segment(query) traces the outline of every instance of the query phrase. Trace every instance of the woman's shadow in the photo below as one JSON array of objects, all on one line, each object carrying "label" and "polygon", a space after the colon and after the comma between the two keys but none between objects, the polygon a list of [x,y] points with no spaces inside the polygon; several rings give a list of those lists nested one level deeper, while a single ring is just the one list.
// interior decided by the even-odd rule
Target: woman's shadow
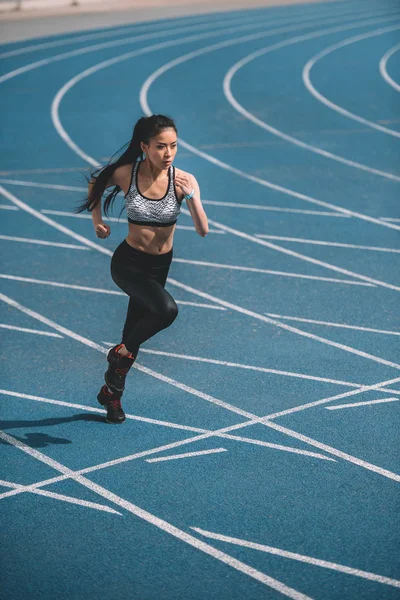
[{"label": "woman's shadow", "polygon": [[[88,413],[74,415],[70,417],[49,418],[40,420],[8,421],[0,420],[0,430],[6,431],[10,429],[38,427],[43,427],[79,421],[105,422],[103,415]],[[53,444],[70,444],[72,441],[64,438],[52,437],[47,434],[46,433],[26,433],[24,437],[13,436],[14,438],[31,447],[36,448],[44,448]],[[10,445],[5,441],[0,439],[0,443]]]}]

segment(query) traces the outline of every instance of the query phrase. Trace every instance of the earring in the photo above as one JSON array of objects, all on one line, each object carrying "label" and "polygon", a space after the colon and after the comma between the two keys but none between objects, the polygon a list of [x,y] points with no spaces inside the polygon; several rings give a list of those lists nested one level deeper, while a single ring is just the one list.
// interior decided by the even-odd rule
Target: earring
[{"label": "earring", "polygon": [[146,158],[146,153],[144,152],[142,152],[142,160],[143,162]]}]

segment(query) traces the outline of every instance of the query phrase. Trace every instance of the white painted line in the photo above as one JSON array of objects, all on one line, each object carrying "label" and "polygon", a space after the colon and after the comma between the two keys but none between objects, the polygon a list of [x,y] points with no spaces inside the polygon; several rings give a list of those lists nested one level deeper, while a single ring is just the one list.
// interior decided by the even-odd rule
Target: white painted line
[{"label": "white painted line", "polygon": [[167,522],[146,511],[138,506],[118,496],[107,489],[89,480],[81,475],[76,474],[68,468],[35,449],[30,447],[13,437],[0,431],[0,438],[31,456],[44,463],[65,475],[69,475],[73,480],[114,504],[124,509],[138,517],[210,556],[251,577],[295,600],[310,600],[310,598],[289,587],[225,553],[220,551]]},{"label": "white painted line", "polygon": [[[400,365],[375,356],[329,340],[290,326],[265,316],[243,308],[191,287],[183,284],[174,279],[170,278],[169,283],[185,290],[205,299],[210,300],[216,304],[232,309],[238,312],[290,331],[297,334],[341,349],[389,366],[393,366],[400,369]],[[0,192],[20,208],[26,211],[66,234],[91,247],[109,256],[113,254],[111,251],[63,226],[42,214],[21,201],[0,185]],[[258,240],[261,244],[269,244],[269,242]],[[247,234],[243,234],[240,231],[239,234],[247,237]],[[219,226],[225,228],[224,224]],[[252,240],[252,236],[249,236]]]},{"label": "white painted line", "polygon": [[291,326],[274,319],[262,315],[216,297],[170,278],[169,283],[204,298],[215,302],[240,313],[281,328],[291,332],[337,348],[373,361],[381,364],[385,364],[396,369],[400,369],[400,365],[377,356],[373,355],[343,344],[338,343],[328,339]]},{"label": "white painted line", "polygon": [[396,249],[384,247],[380,247],[350,244],[345,243],[331,242],[298,238],[279,236],[270,235],[264,234],[254,234],[258,237],[265,239],[271,239],[292,242],[309,244],[314,245],[319,245],[333,247],[337,247],[353,249],[368,250],[385,252],[392,253],[400,253],[400,249]]},{"label": "white painted line", "polygon": [[386,398],[382,399],[379,399],[371,401],[367,401],[355,403],[339,405],[335,406],[325,407],[326,409],[331,410],[335,410],[347,408],[348,408],[371,405],[384,403],[397,402],[400,400],[399,398]]},{"label": "white painted line", "polygon": [[346,117],[361,123],[379,131],[396,137],[400,137],[400,132],[383,126],[357,115],[332,102],[320,93],[311,82],[310,73],[315,64],[325,57],[338,49],[342,48],[357,42],[367,39],[385,34],[400,29],[399,25],[379,29],[375,31],[360,35],[355,36],[328,47],[311,58],[304,67],[302,75],[304,84],[309,92],[318,100],[336,112],[340,113]]},{"label": "white painted line", "polygon": [[[400,230],[400,228],[391,223],[326,202],[317,199],[273,183],[269,181],[249,174],[226,163],[221,161],[189,144],[180,138],[179,141],[180,145],[211,163],[239,176],[254,182],[258,183],[263,186],[300,199],[335,211],[380,225]],[[149,90],[155,80],[172,68],[203,54],[214,51],[226,46],[228,44],[222,43],[206,47],[196,51],[191,52],[167,63],[152,73],[144,83],[140,92],[140,101],[142,109],[147,116],[154,112],[150,109],[147,98]],[[269,49],[276,49],[288,46],[310,38],[303,35],[275,44]],[[231,40],[230,45],[235,45],[249,40],[246,38],[238,38]],[[360,26],[366,22],[354,22],[347,27],[349,29]],[[374,24],[379,21],[374,20],[369,23]],[[66,135],[65,141],[69,143]],[[343,26],[337,29],[343,30]]]},{"label": "white painted line", "polygon": [[[396,181],[400,181],[400,178],[392,173],[372,168],[364,164],[350,160],[338,155],[310,144],[308,144],[274,127],[257,117],[247,110],[237,101],[232,92],[231,83],[234,76],[238,71],[253,60],[270,52],[276,48],[272,45],[252,53],[234,64],[228,71],[224,77],[223,84],[224,95],[230,104],[237,112],[263,129],[276,136],[290,143],[324,157],[361,170],[371,173]],[[303,39],[311,39],[325,35],[327,30],[316,32],[303,37]],[[333,31],[337,31],[342,28],[333,28]],[[343,30],[348,29],[346,26]]]},{"label": "white painted line", "polygon": [[313,565],[356,576],[361,578],[396,587],[400,587],[400,581],[394,579],[335,563],[296,553],[283,550],[279,548],[269,546],[211,532],[195,527],[191,527],[192,530],[208,538],[240,546],[257,550],[271,554]]},{"label": "white painted line", "polygon": [[387,69],[387,62],[394,54],[400,50],[400,44],[397,44],[386,52],[380,61],[379,65],[379,69],[380,73],[386,82],[398,92],[400,92],[400,85],[388,74]]},{"label": "white painted line", "polygon": [[[57,282],[32,278],[28,278],[20,276],[16,276],[0,273],[0,279],[5,279],[29,283],[72,289],[76,290],[115,295],[126,296],[124,292],[116,290],[109,290],[101,288],[95,288],[87,286]],[[177,304],[206,308],[225,311],[226,309],[222,307],[203,303],[199,303],[187,301],[176,300]]]},{"label": "white painted line", "polygon": [[215,453],[225,452],[228,451],[224,448],[217,448],[208,450],[193,452],[181,454],[173,455],[157,458],[150,459],[146,459],[146,462],[152,463],[180,459],[197,456],[201,456]]},{"label": "white painted line", "polygon": [[[251,419],[251,414],[226,403],[220,401],[212,397],[162,375],[144,367],[140,366],[136,363],[136,368],[154,377],[199,397],[207,401],[209,401],[234,412],[241,414]],[[10,303],[15,307],[40,320],[69,336],[99,351],[104,352],[104,348],[87,339],[64,328],[44,317],[22,306],[6,296],[2,295],[5,302]],[[59,224],[39,213],[26,204],[22,202],[6,190],[0,186],[0,193],[2,193],[13,202],[23,209],[56,228],[61,228]],[[396,475],[388,471],[364,461],[360,462],[357,458],[347,454],[341,454],[343,459],[376,472],[383,476],[392,478]],[[62,230],[73,238],[78,239],[97,249],[101,252],[110,255],[110,251],[62,226]],[[347,392],[345,396],[354,395],[370,389],[377,389],[400,381],[399,377],[371,386],[366,386],[353,392]],[[338,399],[334,397],[290,409],[289,412],[295,412],[319,404],[328,402],[333,399]],[[205,296],[204,292],[190,288],[196,295]],[[235,426],[229,430],[242,427],[253,422],[247,421],[244,425]],[[201,438],[209,437],[210,434],[203,434]],[[175,281],[178,287],[183,285]],[[224,303],[220,298],[217,303]],[[291,436],[290,429],[287,435]],[[258,418],[255,422],[261,422]],[[197,435],[196,441],[200,438]],[[183,287],[188,289],[188,285]]]},{"label": "white painted line", "polygon": [[51,242],[44,240],[26,238],[20,237],[16,237],[4,235],[0,235],[0,240],[4,240],[18,242],[35,244],[40,245],[44,245],[54,247],[58,247],[72,249],[83,250],[87,251],[90,248],[73,244],[63,243]]},{"label": "white painted line", "polygon": [[55,282],[47,280],[43,280],[18,276],[16,276],[0,273],[0,279],[5,279],[22,282],[29,283],[52,286],[55,287],[65,288],[77,290],[93,292],[106,294],[126,296],[126,294],[120,291],[114,290],[110,290],[99,288],[95,288],[91,287],[72,284],[68,284],[59,282]]},{"label": "white painted line", "polygon": [[[166,36],[171,35],[178,38],[171,41],[151,46],[156,50],[166,47],[175,46],[190,42],[190,40],[196,41],[244,30],[265,26],[268,20],[259,20],[253,21],[248,25],[232,28],[233,27],[225,28],[210,32],[210,22],[203,25],[195,25],[172,29],[169,27],[157,32],[129,37],[123,36],[118,40],[100,43],[66,52],[24,65],[24,66],[6,73],[0,77],[0,84],[4,82],[33,70],[67,59],[95,52],[109,48],[113,48],[134,43],[139,43],[146,40],[157,39],[161,39]],[[207,29],[207,33],[194,35],[195,31]],[[146,48],[129,54],[143,53],[146,52]],[[192,34],[184,38],[179,37],[184,33],[190,33]],[[244,21],[240,19],[234,22],[242,23]],[[216,27],[221,27],[221,23],[216,23]]]},{"label": "white painted line", "polygon": [[[314,376],[306,374],[255,366],[239,363],[224,361],[196,356],[154,350],[143,348],[141,348],[139,352],[175,358],[224,366],[229,367],[268,373],[309,380],[331,383],[348,387],[362,387],[363,384],[321,377]],[[112,347],[115,344],[103,341],[106,346]]]},{"label": "white painted line", "polygon": [[[0,58],[7,58],[45,49],[69,45],[77,43],[117,36],[125,37],[128,34],[147,31],[156,31],[161,28],[165,30],[161,33],[165,34],[166,22],[156,24],[152,23],[144,26],[135,25],[131,27],[125,27],[113,28],[112,31],[83,35],[76,35],[70,38],[35,44],[5,52],[0,54]],[[199,16],[183,19],[168,19],[168,25],[176,27],[182,25],[197,24],[206,21],[208,26],[214,25],[214,21],[210,21],[210,15],[201,16]],[[220,24],[232,21],[237,22],[237,19],[222,20]],[[241,19],[243,22],[255,20],[251,17]]]},{"label": "white painted line", "polygon": [[[346,214],[337,213],[330,211],[317,211],[301,209],[288,208],[264,205],[259,205],[238,203],[218,201],[202,200],[202,204],[213,205],[223,207],[243,208],[246,209],[270,211],[282,213],[287,213],[311,215],[342,218],[350,218],[350,216]],[[1,184],[5,180],[0,180]]]},{"label": "white painted line", "polygon": [[[397,291],[400,291],[400,287],[388,283],[381,280],[374,279],[369,277],[337,266],[327,262],[315,259],[307,255],[302,254],[289,249],[261,239],[237,229],[232,228],[209,218],[209,223],[226,231],[232,234],[255,243],[260,244],[284,254],[291,256],[312,264],[315,264],[324,268],[376,285]],[[186,211],[186,209],[182,209],[182,213]]]},{"label": "white painted line", "polygon": [[39,335],[47,336],[51,337],[62,338],[63,336],[53,332],[49,332],[41,330],[37,330],[28,328],[26,328],[0,323],[0,328],[18,331],[28,333]]},{"label": "white painted line", "polygon": [[[261,422],[268,427],[275,428],[279,427],[270,420],[274,415],[260,418],[249,412],[241,409],[163,375],[135,363],[134,367],[158,379],[232,412],[243,416],[250,420],[218,430],[218,433],[225,433]],[[106,352],[104,348],[85,338],[30,310],[4,295],[0,293],[0,299],[20,310],[49,325],[86,345],[103,353]],[[338,456],[342,459],[372,471],[390,479],[400,480],[399,476],[387,470],[337,450],[329,446],[325,446],[327,452]],[[339,395],[290,409],[281,412],[289,413],[303,410],[311,405],[319,405],[345,396],[356,395],[364,391],[375,389],[398,382],[400,377],[389,380]],[[175,442],[151,451],[145,451],[145,455],[173,448],[214,436],[216,432],[209,432],[181,441]],[[113,461],[103,464],[102,468],[144,456],[143,452],[138,454]],[[301,439],[297,433],[287,429],[282,428],[282,432],[291,437],[297,437]],[[306,438],[312,441],[311,445],[319,447],[320,443],[310,438]],[[86,468],[83,472],[97,470],[99,466]],[[8,495],[15,492],[9,492]]]},{"label": "white painted line", "polygon": [[329,446],[309,437],[298,433],[288,428],[282,426],[272,421],[264,423],[269,427],[284,434],[299,440],[344,460],[352,463],[390,479],[400,483],[400,475],[372,464]]},{"label": "white painted line", "polygon": [[[104,415],[105,409],[74,403],[52,399],[34,395],[26,394],[9,390],[0,389],[0,394],[8,396],[31,400],[43,403],[53,404],[52,405],[68,407]],[[201,433],[208,432],[207,430],[200,428],[183,425],[170,422],[153,419],[130,414],[126,413],[126,418],[132,420],[178,429],[188,431]]]},{"label": "white painted line", "polygon": [[[300,214],[313,215],[343,218],[349,218],[349,215],[345,214],[323,211],[318,211],[280,207],[230,202],[206,200],[202,199],[202,204],[224,207],[242,208],[246,209],[278,212]],[[69,191],[86,192],[87,188],[84,187],[49,184],[11,179],[1,178],[0,183],[26,187],[32,187],[48,189],[54,189],[62,191]],[[91,215],[74,215],[63,211],[41,210],[45,214],[60,214],[60,216],[75,216],[79,218],[91,218]],[[12,210],[19,210],[15,207],[6,207]],[[120,222],[120,219],[115,220]]]},{"label": "white painted line", "polygon": [[[170,428],[199,433],[205,433],[209,437],[219,437],[254,445],[270,448],[287,452],[335,462],[335,460],[318,453],[302,450],[288,446],[266,442],[253,438],[248,438],[224,433],[225,429],[218,431],[212,431],[205,429],[194,427],[128,414],[126,412],[126,419],[133,420]],[[97,408],[84,405],[24,394],[7,390],[0,390],[0,394],[8,396],[15,397],[72,408],[89,412],[99,413],[104,415],[104,409]],[[137,455],[131,455],[127,460],[132,460],[163,451],[166,449],[164,445],[163,447],[141,452]],[[90,467],[90,472],[110,466],[109,462]],[[112,465],[127,461],[126,456],[116,462],[112,460]],[[187,443],[185,439],[181,444],[179,441],[178,446]],[[41,482],[40,485],[49,485],[45,479],[45,483]],[[192,437],[192,441],[198,439]],[[172,448],[168,444],[167,449]],[[176,447],[175,443],[172,447]],[[51,483],[54,483],[52,478]]]},{"label": "white painted line", "polygon": [[374,284],[342,279],[317,276],[307,275],[298,273],[286,272],[256,268],[225,264],[202,261],[174,258],[174,262],[179,262],[185,264],[190,264],[209,267],[243,271],[249,272],[260,273],[271,275],[304,279],[316,281],[321,281],[351,285],[357,285],[374,287]]},{"label": "white painted line", "polygon": [[0,209],[7,210],[17,211],[19,209],[15,206],[5,205],[0,205]]},{"label": "white painted line", "polygon": [[[382,387],[386,387],[399,382],[400,378],[394,378],[394,379],[376,384],[363,386],[360,388],[325,398],[315,401],[303,404],[277,412],[266,415],[263,419],[271,420],[274,419],[308,409],[327,404],[333,401],[353,396],[367,392],[376,390],[383,391]],[[386,392],[393,393],[393,390],[386,389]]]},{"label": "white painted line", "polygon": [[[70,213],[65,211],[52,210],[48,209],[44,209],[40,211],[43,214],[48,214],[61,216],[66,217],[74,218],[91,220],[92,219],[91,215]],[[176,229],[191,231],[195,232],[195,228],[192,226],[176,225]],[[121,218],[113,217],[106,217],[105,220],[110,222],[125,223],[125,220],[121,220]],[[219,230],[209,229],[209,233],[215,233],[219,234],[224,233]]]},{"label": "white painted line", "polygon": [[389,218],[381,217],[381,220],[385,221],[394,222],[400,222],[400,218]]},{"label": "white painted line", "polygon": [[284,315],[280,315],[271,313],[266,313],[268,316],[291,321],[302,322],[307,323],[325,325],[323,326],[342,328],[368,332],[378,333],[382,334],[400,336],[400,331],[383,330],[379,329],[351,325],[340,323],[328,322],[319,320],[309,319],[302,318]]},{"label": "white painted line", "polygon": [[[66,502],[89,508],[123,516],[121,513],[105,505],[83,500],[78,498],[53,492],[47,490],[38,489],[26,490],[34,494],[43,496]],[[25,486],[17,484],[2,480],[0,480],[0,485],[18,490],[25,491]]]}]

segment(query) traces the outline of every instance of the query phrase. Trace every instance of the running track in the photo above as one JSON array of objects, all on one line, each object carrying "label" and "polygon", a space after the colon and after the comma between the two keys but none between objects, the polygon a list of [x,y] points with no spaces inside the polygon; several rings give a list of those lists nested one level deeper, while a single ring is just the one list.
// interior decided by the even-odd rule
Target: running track
[{"label": "running track", "polygon": [[[3,145],[0,178],[1,243],[3,256],[0,330],[3,349],[0,494],[3,597],[9,599],[89,598],[155,600],[248,600],[277,598],[342,600],[399,598],[400,576],[396,555],[398,524],[398,415],[400,395],[399,255],[400,19],[397,2],[368,0],[291,6],[189,17],[9,44],[0,47]],[[174,259],[167,288],[179,302],[180,314],[174,325],[144,345],[123,399],[128,419],[121,427],[108,426],[95,397],[105,370],[104,351],[118,340],[127,302],[109,277],[109,256],[126,234],[126,222],[115,211],[109,240],[96,240],[88,215],[74,216],[72,211],[85,193],[82,171],[103,162],[128,140],[137,117],[155,112],[170,114],[178,121],[180,148],[176,165],[197,175],[211,228],[205,240],[195,234],[188,211],[183,209],[174,241]]]}]

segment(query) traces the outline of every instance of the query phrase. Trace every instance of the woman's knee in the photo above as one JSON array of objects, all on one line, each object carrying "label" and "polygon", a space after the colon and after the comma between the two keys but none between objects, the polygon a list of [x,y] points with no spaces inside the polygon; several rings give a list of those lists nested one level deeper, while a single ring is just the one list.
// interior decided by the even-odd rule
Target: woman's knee
[{"label": "woman's knee", "polygon": [[174,321],[178,315],[178,307],[175,301],[171,297],[164,305],[162,310],[160,316],[165,324],[165,328],[166,327],[170,326]]}]

